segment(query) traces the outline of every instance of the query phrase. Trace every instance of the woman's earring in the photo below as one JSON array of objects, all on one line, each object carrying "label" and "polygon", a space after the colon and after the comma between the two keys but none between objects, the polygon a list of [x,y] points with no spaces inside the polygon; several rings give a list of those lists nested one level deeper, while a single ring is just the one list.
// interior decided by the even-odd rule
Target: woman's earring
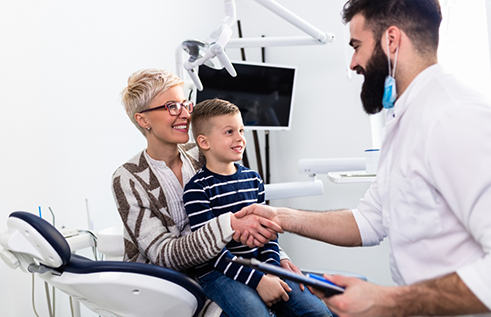
[{"label": "woman's earring", "polygon": [[150,131],[152,129],[149,127],[147,127],[147,130]]}]

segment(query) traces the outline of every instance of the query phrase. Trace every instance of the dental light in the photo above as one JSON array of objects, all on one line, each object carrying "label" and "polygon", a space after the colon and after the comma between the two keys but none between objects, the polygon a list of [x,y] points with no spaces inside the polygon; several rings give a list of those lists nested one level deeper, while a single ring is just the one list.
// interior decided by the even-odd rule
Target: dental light
[{"label": "dental light", "polygon": [[[201,65],[205,65],[212,68],[219,69],[225,68],[232,77],[235,77],[237,74],[225,51],[225,47],[230,48],[262,47],[279,46],[304,45],[314,45],[325,44],[334,40],[334,34],[323,32],[279,4],[273,0],[254,0],[271,11],[309,35],[310,36],[284,37],[258,38],[243,38],[231,39],[232,31],[232,27],[236,21],[236,11],[235,0],[224,0],[225,10],[225,17],[216,29],[204,40],[199,40],[191,39],[183,41],[176,51],[176,72],[179,77],[183,78],[182,69],[186,70],[198,90],[202,91],[203,87],[197,73],[197,67]],[[186,62],[183,61],[182,49],[190,56]]]}]

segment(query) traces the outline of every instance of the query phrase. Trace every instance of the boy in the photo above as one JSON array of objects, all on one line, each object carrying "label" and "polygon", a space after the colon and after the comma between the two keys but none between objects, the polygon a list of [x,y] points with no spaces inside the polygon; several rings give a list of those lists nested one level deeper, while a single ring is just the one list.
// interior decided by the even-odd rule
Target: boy
[{"label": "boy", "polygon": [[[201,102],[195,107],[191,121],[194,137],[200,149],[206,157],[206,164],[186,185],[184,193],[184,203],[192,230],[198,229],[212,219],[227,211],[235,212],[246,206],[254,203],[265,204],[265,194],[263,182],[257,173],[236,163],[241,160],[246,143],[242,118],[238,107],[224,100],[214,99]],[[330,312],[322,302],[308,291],[301,292],[297,283],[280,279],[225,260],[241,256],[245,258],[255,258],[271,264],[280,266],[278,241],[272,240],[261,248],[250,248],[234,241],[230,242],[215,259],[203,265],[196,267],[196,276],[206,295],[215,302],[230,316],[269,316],[268,305],[280,316],[330,316]]]}]

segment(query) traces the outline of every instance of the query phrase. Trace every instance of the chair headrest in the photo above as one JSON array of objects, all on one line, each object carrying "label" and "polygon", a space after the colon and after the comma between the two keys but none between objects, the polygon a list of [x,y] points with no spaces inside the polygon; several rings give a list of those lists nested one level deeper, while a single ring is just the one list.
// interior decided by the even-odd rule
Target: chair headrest
[{"label": "chair headrest", "polygon": [[[58,230],[45,220],[33,214],[27,212],[17,211],[10,214],[9,218],[16,218],[21,220],[26,223],[36,231],[38,237],[46,242],[43,244],[51,247],[59,258],[58,264],[61,260],[61,266],[65,265],[69,262],[71,255],[70,247],[65,239]],[[43,241],[35,241],[37,248],[42,248]],[[48,266],[53,266],[48,262],[46,262],[39,258],[40,262]],[[28,240],[34,239],[30,233]],[[40,250],[41,253],[46,250]]]}]

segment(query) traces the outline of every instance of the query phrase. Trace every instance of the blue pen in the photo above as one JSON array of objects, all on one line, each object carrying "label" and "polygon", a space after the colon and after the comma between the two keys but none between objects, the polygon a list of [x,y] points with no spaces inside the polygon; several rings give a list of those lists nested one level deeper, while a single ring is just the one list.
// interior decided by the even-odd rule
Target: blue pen
[{"label": "blue pen", "polygon": [[38,207],[39,213],[39,217],[42,218],[41,206],[40,208],[40,206]]}]

